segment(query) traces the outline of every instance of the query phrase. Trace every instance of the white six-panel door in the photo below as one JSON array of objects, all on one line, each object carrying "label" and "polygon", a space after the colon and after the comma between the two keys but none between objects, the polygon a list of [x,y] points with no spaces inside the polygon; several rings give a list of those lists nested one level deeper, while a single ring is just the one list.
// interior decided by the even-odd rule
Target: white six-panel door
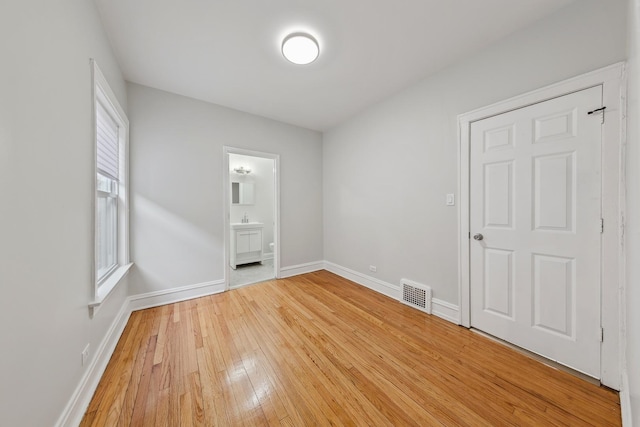
[{"label": "white six-panel door", "polygon": [[472,123],[470,155],[470,252],[471,326],[597,378],[600,374],[601,160],[601,115],[586,113],[602,105],[602,87],[598,86]]}]

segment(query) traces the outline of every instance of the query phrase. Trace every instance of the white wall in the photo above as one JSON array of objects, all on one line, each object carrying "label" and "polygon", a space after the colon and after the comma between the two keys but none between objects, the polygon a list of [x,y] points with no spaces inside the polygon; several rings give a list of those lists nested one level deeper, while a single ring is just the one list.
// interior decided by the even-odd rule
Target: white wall
[{"label": "white wall", "polygon": [[128,88],[131,129],[132,229],[132,258],[135,263],[131,275],[132,293],[142,293],[219,280],[224,278],[223,188],[223,149],[224,145],[280,155],[281,189],[281,265],[285,267],[322,260],[322,158],[321,135],[316,132],[131,83]]},{"label": "white wall", "polygon": [[127,284],[115,290],[93,320],[89,318],[88,304],[93,298],[92,257],[92,187],[94,180],[92,141],[92,88],[90,58],[96,58],[122,105],[126,109],[125,84],[102,29],[93,1],[81,0],[5,0],[0,3],[0,193],[0,290],[0,426],[52,426],[58,419],[85,371],[81,364],[81,352],[88,342],[95,351],[101,342],[126,296]]},{"label": "white wall", "polygon": [[[324,240],[326,260],[395,285],[403,277],[433,286],[435,298],[458,304],[457,233],[457,208],[445,206],[445,194],[457,192],[457,115],[625,59],[627,0],[584,0],[574,4],[464,61],[424,80],[393,97],[370,108],[324,135]],[[377,273],[370,273],[369,265],[377,265]]]},{"label": "white wall", "polygon": [[634,425],[640,426],[640,250],[640,110],[639,106],[640,96],[640,0],[629,0],[629,50],[628,125],[627,160],[627,191],[626,238],[627,258],[626,262],[627,270],[626,295],[627,335],[626,360],[628,381]]},{"label": "white wall", "polygon": [[[240,222],[245,212],[251,222],[260,222],[264,224],[263,233],[263,251],[266,256],[271,253],[269,243],[274,242],[274,202],[275,196],[274,167],[275,161],[271,159],[235,154],[229,154],[230,176],[230,182],[246,182],[254,184],[255,200],[254,204],[250,205],[230,205],[230,223]],[[249,169],[253,172],[247,175],[240,175],[233,172],[233,169],[242,166]]]}]

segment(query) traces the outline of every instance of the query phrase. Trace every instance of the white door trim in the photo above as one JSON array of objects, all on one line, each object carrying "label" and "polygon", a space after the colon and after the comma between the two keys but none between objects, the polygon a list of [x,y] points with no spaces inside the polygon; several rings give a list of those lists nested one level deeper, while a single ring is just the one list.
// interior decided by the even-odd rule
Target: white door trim
[{"label": "white door trim", "polygon": [[603,86],[603,104],[606,108],[602,139],[602,213],[604,220],[604,232],[602,236],[602,272],[601,283],[602,289],[601,308],[604,339],[601,349],[601,382],[615,390],[620,390],[620,372],[621,320],[624,316],[624,306],[620,300],[624,286],[624,275],[622,271],[624,256],[623,238],[624,228],[624,158],[626,110],[626,94],[625,63],[619,63],[491,105],[458,116],[459,148],[459,255],[459,290],[460,324],[470,328],[470,280],[469,199],[470,123],[591,87]]},{"label": "white door trim", "polygon": [[280,177],[279,155],[275,154],[262,152],[227,146],[223,146],[223,166],[222,170],[223,176],[223,205],[224,213],[223,217],[224,227],[224,275],[225,291],[229,290],[230,278],[230,267],[229,263],[230,259],[230,219],[229,215],[230,211],[230,201],[231,197],[230,190],[229,159],[229,154],[236,154],[264,158],[274,160],[274,165],[275,211],[274,216],[275,220],[274,231],[274,258],[275,278],[281,278],[280,253]]}]

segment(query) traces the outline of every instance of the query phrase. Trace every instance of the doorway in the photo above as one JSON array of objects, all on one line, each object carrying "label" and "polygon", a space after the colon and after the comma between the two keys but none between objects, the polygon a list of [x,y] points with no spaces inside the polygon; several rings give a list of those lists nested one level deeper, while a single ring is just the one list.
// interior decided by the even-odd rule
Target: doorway
[{"label": "doorway", "polygon": [[224,147],[225,173],[224,185],[225,215],[225,286],[227,290],[276,278],[279,276],[279,212],[278,159],[277,155],[229,147]]},{"label": "doorway", "polygon": [[624,115],[624,63],[605,68],[459,116],[460,132],[460,324],[478,329],[598,379],[605,385],[619,390],[619,343],[621,338],[619,293],[622,232],[622,171],[620,167],[623,146],[621,120]]}]

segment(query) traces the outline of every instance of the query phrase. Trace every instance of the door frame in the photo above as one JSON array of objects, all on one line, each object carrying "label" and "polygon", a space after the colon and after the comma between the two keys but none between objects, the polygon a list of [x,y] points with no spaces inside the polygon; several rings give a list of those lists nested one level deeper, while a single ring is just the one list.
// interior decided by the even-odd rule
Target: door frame
[{"label": "door frame", "polygon": [[493,104],[458,116],[458,136],[459,144],[458,157],[459,195],[458,217],[459,247],[459,291],[460,325],[470,328],[470,207],[470,125],[474,122],[595,86],[602,86],[605,111],[605,122],[602,129],[602,188],[601,205],[604,222],[601,251],[601,319],[604,337],[601,347],[601,383],[616,390],[620,390],[621,355],[620,346],[624,341],[623,332],[624,305],[621,301],[624,291],[624,223],[625,189],[624,175],[626,132],[626,63],[620,62],[604,68]]},{"label": "door frame", "polygon": [[280,253],[280,176],[279,155],[228,146],[223,146],[223,192],[223,201],[224,243],[224,288],[227,292],[230,288],[230,267],[229,263],[230,259],[230,204],[231,196],[230,185],[229,154],[237,154],[274,160],[274,170],[273,174],[274,180],[274,244],[275,248],[274,253],[274,261],[275,279],[281,278]]}]

